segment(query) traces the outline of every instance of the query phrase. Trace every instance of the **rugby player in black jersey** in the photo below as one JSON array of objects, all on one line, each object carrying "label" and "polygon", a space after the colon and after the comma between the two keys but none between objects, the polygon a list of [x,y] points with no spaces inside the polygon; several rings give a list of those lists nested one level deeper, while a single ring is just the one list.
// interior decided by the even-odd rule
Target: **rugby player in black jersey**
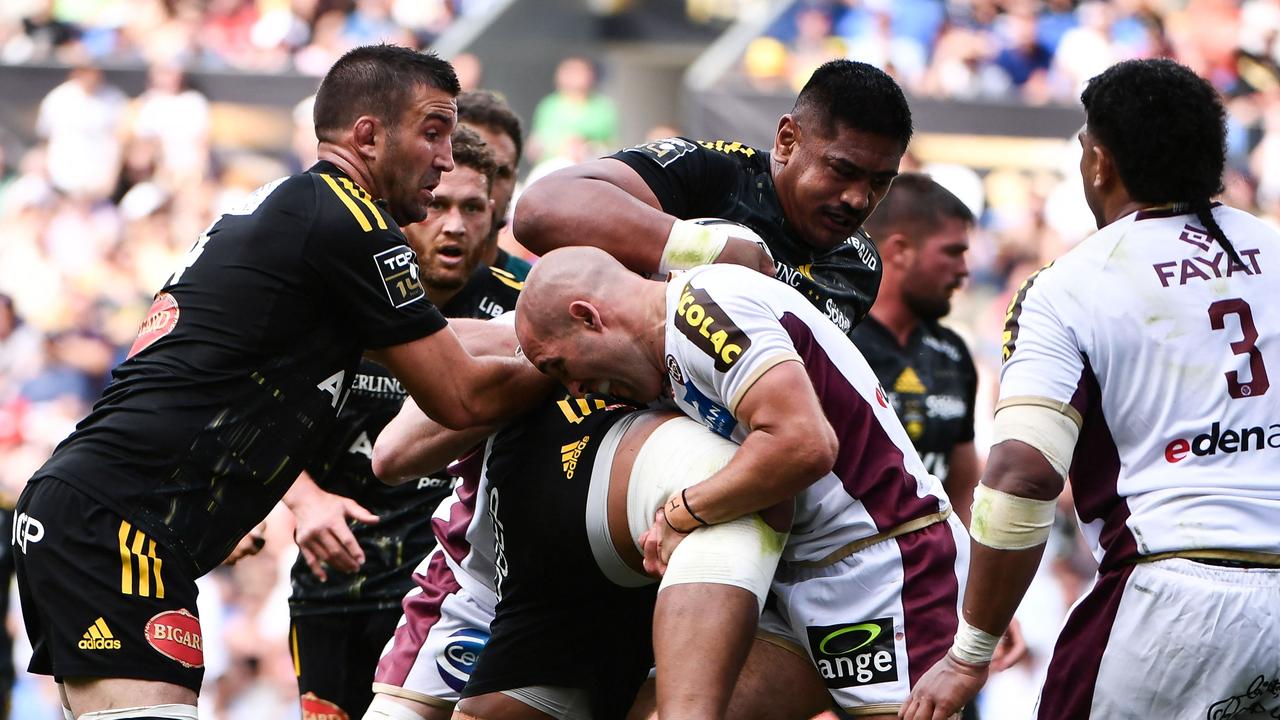
[{"label": "rugby player in black jersey", "polygon": [[[398,413],[407,395],[402,385],[382,365],[367,359],[361,361],[348,399],[323,447],[283,498],[295,517],[300,556],[292,570],[290,643],[305,715],[361,717],[372,698],[373,670],[400,617],[400,599],[413,587],[411,571],[435,544],[430,525],[431,513],[453,483],[443,470],[393,488],[377,480],[371,469],[373,444],[384,426]],[[448,317],[491,318],[514,308],[520,285],[509,273],[480,263],[492,220],[491,192],[497,167],[495,155],[477,134],[460,125],[452,137],[455,168],[441,176],[425,221],[402,228],[418,256],[421,280],[430,301]]]},{"label": "rugby player in black jersey", "polygon": [[315,105],[319,163],[303,173],[268,184],[210,225],[162,288],[132,348],[94,409],[35,475],[18,501],[15,527],[42,527],[43,534],[18,533],[15,547],[18,583],[33,653],[30,669],[58,679],[67,715],[81,720],[159,718],[193,719],[204,667],[194,580],[216,566],[285,493],[341,411],[364,351],[390,369],[427,414],[452,427],[510,417],[513,402],[544,393],[546,385],[522,358],[474,357],[465,350],[419,283],[416,258],[397,226],[424,220],[440,175],[453,167],[450,144],[458,85],[451,66],[434,56],[391,45],[356,48],[335,62],[320,86]]},{"label": "rugby player in black jersey", "polygon": [[508,252],[499,245],[499,233],[507,226],[509,205],[514,193],[517,173],[523,150],[523,139],[520,119],[501,96],[489,90],[471,90],[457,96],[459,124],[475,131],[494,153],[498,164],[497,172],[493,185],[493,220],[485,246],[484,262],[489,266],[505,270],[521,281],[526,277],[531,267],[529,262]]},{"label": "rugby player in black jersey", "polygon": [[[880,282],[880,260],[873,244],[860,228],[890,186],[912,133],[911,113],[899,86],[885,72],[864,63],[836,60],[820,66],[799,94],[792,111],[780,119],[772,151],[721,140],[697,142],[681,137],[651,142],[553,173],[527,187],[515,210],[516,239],[540,255],[560,246],[588,244],[603,248],[635,272],[656,273],[712,262],[734,262],[767,271],[796,288],[847,334],[868,313]],[[724,227],[698,225],[680,221],[703,217],[725,218],[747,225],[765,239],[776,267],[751,242],[728,235]]]},{"label": "rugby player in black jersey", "polygon": [[868,318],[854,330],[851,337],[881,382],[927,469],[942,481],[957,513],[968,526],[968,514],[980,470],[974,443],[974,408],[978,375],[967,346],[959,335],[938,322],[951,311],[951,296],[968,275],[965,257],[974,220],[973,214],[962,201],[925,174],[909,173],[900,175],[866,227],[876,242],[884,267],[881,289]]}]

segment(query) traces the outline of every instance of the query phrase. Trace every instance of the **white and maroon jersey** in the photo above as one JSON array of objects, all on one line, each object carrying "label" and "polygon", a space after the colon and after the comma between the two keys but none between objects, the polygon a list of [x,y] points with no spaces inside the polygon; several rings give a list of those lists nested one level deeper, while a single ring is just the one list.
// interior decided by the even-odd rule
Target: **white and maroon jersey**
[{"label": "white and maroon jersey", "polygon": [[723,436],[740,443],[750,431],[734,417],[738,404],[756,380],[778,363],[799,359],[804,365],[826,415],[840,442],[834,470],[798,495],[795,522],[783,556],[785,560],[819,560],[844,545],[950,507],[938,480],[926,471],[870,367],[846,335],[793,288],[751,270],[730,264],[699,267],[671,281],[667,293],[666,363],[676,404],[687,414]]},{"label": "white and maroon jersey", "polygon": [[458,584],[469,593],[486,600],[490,607],[496,604],[495,581],[495,537],[488,510],[488,497],[485,473],[493,439],[492,435],[482,448],[478,447],[450,467],[450,472],[459,478],[451,495],[438,505],[432,517],[432,529]]},{"label": "white and maroon jersey", "polygon": [[1073,407],[1083,421],[1070,472],[1076,506],[1084,531],[1103,567],[1140,555],[1187,549],[1237,549],[1280,553],[1280,387],[1271,387],[1268,369],[1280,380],[1280,269],[1280,235],[1247,213],[1216,205],[1212,213],[1243,261],[1235,264],[1193,215],[1173,210],[1139,212],[1117,220],[1029,279],[1011,301],[1004,336],[1001,403],[1022,397],[1043,398]]}]

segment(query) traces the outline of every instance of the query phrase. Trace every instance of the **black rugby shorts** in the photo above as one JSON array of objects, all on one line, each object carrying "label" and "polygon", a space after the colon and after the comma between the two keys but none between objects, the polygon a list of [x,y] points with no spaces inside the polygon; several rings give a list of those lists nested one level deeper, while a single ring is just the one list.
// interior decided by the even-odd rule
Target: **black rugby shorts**
[{"label": "black rugby shorts", "polygon": [[130,678],[168,682],[199,691],[203,674],[203,648],[196,604],[197,589],[185,563],[139,528],[70,485],[52,478],[35,479],[25,488],[17,504],[11,536],[19,591],[26,627],[33,649],[29,672],[64,678]]}]

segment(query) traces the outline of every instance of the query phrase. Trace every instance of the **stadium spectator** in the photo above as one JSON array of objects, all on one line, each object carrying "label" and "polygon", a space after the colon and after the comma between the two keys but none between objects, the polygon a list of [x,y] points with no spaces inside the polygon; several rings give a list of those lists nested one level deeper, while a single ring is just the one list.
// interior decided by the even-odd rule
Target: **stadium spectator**
[{"label": "stadium spectator", "polygon": [[618,121],[616,109],[611,99],[599,93],[596,87],[597,77],[592,61],[582,57],[569,57],[559,62],[554,77],[555,91],[541,100],[534,111],[529,140],[529,155],[536,161],[566,156],[575,142],[585,143],[590,148],[606,148],[615,141]]},{"label": "stadium spectator", "polygon": [[48,171],[54,187],[63,192],[93,199],[107,197],[114,187],[122,151],[120,138],[127,97],[116,87],[107,83],[102,70],[90,64],[79,64],[70,71],[67,80],[49,92],[40,104],[36,124],[37,132],[47,141]]}]

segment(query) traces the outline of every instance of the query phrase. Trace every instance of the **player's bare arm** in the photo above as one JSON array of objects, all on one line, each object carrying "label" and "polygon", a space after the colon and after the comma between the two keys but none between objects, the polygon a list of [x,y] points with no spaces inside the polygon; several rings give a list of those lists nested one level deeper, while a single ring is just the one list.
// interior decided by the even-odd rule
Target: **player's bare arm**
[{"label": "player's bare arm", "polygon": [[948,454],[947,476],[943,484],[951,503],[953,510],[967,528],[970,523],[970,508],[972,504],[974,489],[978,483],[981,475],[981,462],[978,456],[973,441],[955,445]]},{"label": "player's bare arm", "polygon": [[[372,353],[373,357],[392,371],[425,413],[446,427],[457,429],[490,423],[522,412],[543,396],[550,386],[550,381],[521,357],[474,356],[466,350],[452,331],[447,328],[430,336]],[[449,373],[438,372],[439,367],[451,368]]]},{"label": "player's bare arm", "polygon": [[[711,229],[684,223],[662,211],[657,197],[636,171],[617,159],[603,158],[562,169],[535,182],[525,191],[515,209],[514,230],[517,239],[535,253],[544,254],[559,247],[587,244],[606,250],[631,270],[642,273],[653,273],[668,269],[664,264],[664,252],[669,240],[697,245],[699,237],[683,238],[682,232],[701,233],[709,240],[722,240],[717,252],[708,251],[711,257],[704,261],[729,262],[755,268],[769,275],[773,274],[772,261],[753,243],[737,237],[713,238]],[[600,217],[609,217],[609,223],[600,223]],[[563,202],[566,197],[576,198],[574,202]]]},{"label": "player's bare arm", "polygon": [[830,471],[834,464],[838,450],[838,440],[826,418],[803,365],[795,361],[784,361],[770,368],[745,392],[734,415],[751,430],[732,459],[723,469],[704,481],[688,488],[681,497],[674,497],[664,506],[669,512],[661,511],[646,538],[646,570],[661,573],[674,549],[686,532],[703,524],[713,524],[735,519],[751,512],[764,511],[788,500]]},{"label": "player's bare arm", "polygon": [[450,430],[433,421],[413,402],[405,402],[400,411],[383,430],[375,442],[372,460],[373,472],[386,484],[397,485],[440,470],[495,431],[496,426],[485,425],[459,430]]},{"label": "player's bare arm", "polygon": [[[1045,546],[1043,541],[1031,547],[1013,550],[996,549],[974,539],[971,543],[970,575],[963,606],[962,621],[989,639],[1002,637],[1008,627],[1039,565]],[[978,657],[959,658],[954,647],[923,676],[899,714],[906,720],[945,720],[973,699],[986,681],[991,662],[975,662]],[[1063,489],[1064,479],[1039,450],[1019,440],[1007,440],[992,447],[982,485],[985,489],[1032,500],[1053,501]],[[981,524],[987,521],[980,512],[973,522]],[[984,528],[974,526],[973,531],[981,537]]]}]

